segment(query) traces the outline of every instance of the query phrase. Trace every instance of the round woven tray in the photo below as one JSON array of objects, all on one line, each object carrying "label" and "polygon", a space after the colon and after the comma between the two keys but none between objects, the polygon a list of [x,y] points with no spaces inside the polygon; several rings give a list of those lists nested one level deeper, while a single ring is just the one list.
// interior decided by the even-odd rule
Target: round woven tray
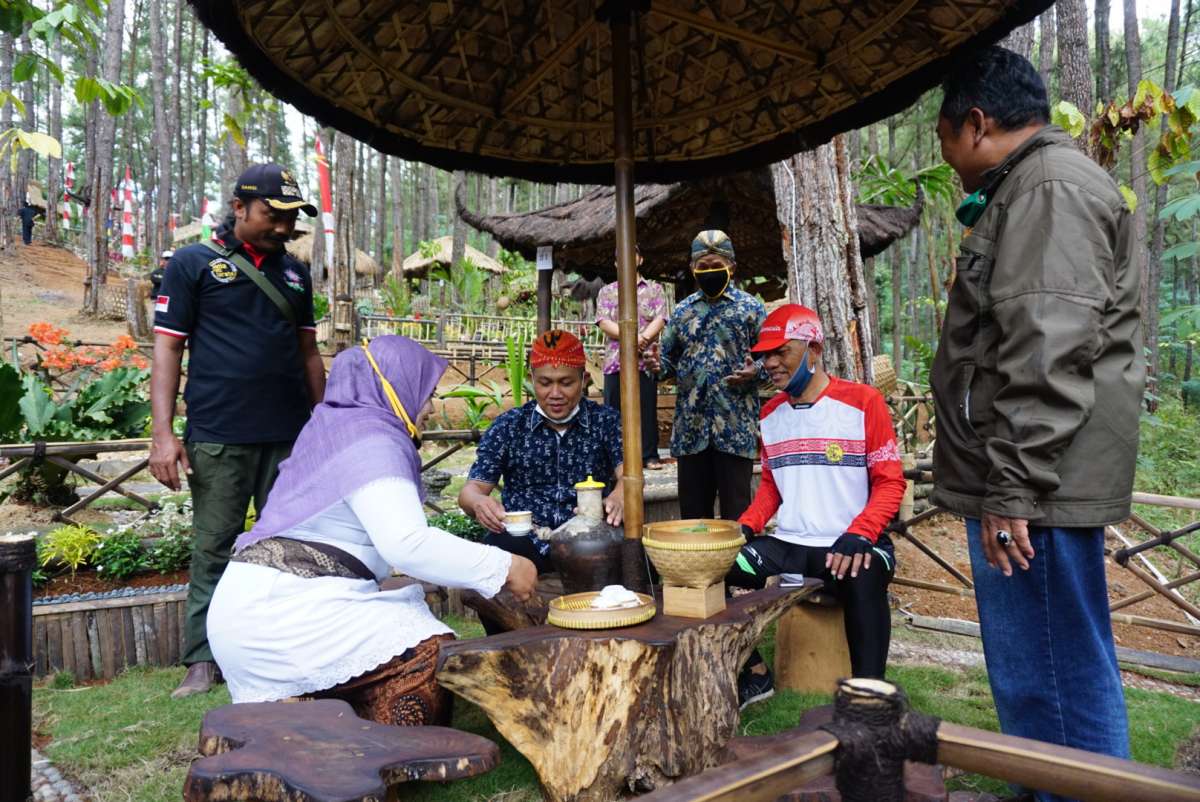
[{"label": "round woven tray", "polygon": [[607,610],[601,610],[590,607],[592,600],[598,596],[597,591],[560,596],[550,601],[547,619],[548,623],[562,628],[575,629],[604,629],[624,627],[643,623],[653,618],[656,612],[656,606],[653,597],[640,593],[636,594],[642,603],[638,606]]},{"label": "round woven tray", "polygon": [[646,552],[666,584],[685,587],[704,588],[722,579],[728,571],[745,541],[736,522],[717,520],[698,519],[650,524],[646,526],[643,544]]}]

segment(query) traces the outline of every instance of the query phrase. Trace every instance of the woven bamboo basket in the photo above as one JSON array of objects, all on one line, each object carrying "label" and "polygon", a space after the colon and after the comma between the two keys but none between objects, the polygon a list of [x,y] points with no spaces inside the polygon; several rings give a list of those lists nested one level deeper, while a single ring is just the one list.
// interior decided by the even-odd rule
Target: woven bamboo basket
[{"label": "woven bamboo basket", "polygon": [[745,542],[737,522],[711,519],[686,520],[646,524],[643,544],[646,552],[666,584],[703,589],[721,580],[732,566],[740,548]]},{"label": "woven bamboo basket", "polygon": [[897,375],[890,356],[885,354],[873,356],[872,364],[875,388],[881,392],[885,397],[889,396],[897,390],[898,384]]},{"label": "woven bamboo basket", "polygon": [[636,594],[641,602],[640,606],[605,610],[591,608],[591,601],[598,596],[596,591],[558,596],[549,603],[547,620],[549,624],[568,629],[605,629],[631,626],[649,621],[656,614],[656,606],[653,597],[643,594]]}]

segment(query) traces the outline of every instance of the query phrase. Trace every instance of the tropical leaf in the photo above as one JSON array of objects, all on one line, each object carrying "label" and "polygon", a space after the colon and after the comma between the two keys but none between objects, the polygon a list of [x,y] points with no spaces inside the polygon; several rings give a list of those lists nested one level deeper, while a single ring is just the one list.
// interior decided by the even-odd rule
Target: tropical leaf
[{"label": "tropical leaf", "polygon": [[24,392],[19,403],[20,408],[24,418],[27,431],[30,436],[42,435],[60,411],[58,406],[52,399],[49,388],[44,385],[32,374],[26,374],[22,382]]},{"label": "tropical leaf", "polygon": [[0,362],[0,442],[11,442],[16,440],[23,423],[22,413],[19,402],[22,397],[22,382],[20,372],[12,365],[5,362]]},{"label": "tropical leaf", "polygon": [[1056,104],[1051,111],[1051,122],[1066,130],[1072,138],[1077,138],[1084,132],[1086,125],[1086,118],[1076,106],[1064,100]]},{"label": "tropical leaf", "polygon": [[1122,195],[1125,199],[1127,205],[1131,212],[1135,212],[1138,204],[1138,198],[1132,189],[1125,185],[1120,185],[1119,189]]},{"label": "tropical leaf", "polygon": [[62,148],[58,140],[46,134],[34,131],[29,132],[16,128],[16,140],[24,148],[32,150],[44,158],[62,159]]}]

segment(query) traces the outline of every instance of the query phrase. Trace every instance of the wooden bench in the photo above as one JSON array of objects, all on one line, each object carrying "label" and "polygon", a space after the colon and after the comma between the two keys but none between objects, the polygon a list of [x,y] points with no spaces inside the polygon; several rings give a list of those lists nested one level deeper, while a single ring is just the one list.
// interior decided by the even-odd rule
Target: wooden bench
[{"label": "wooden bench", "polygon": [[184,787],[184,802],[250,801],[257,802],[378,802],[398,799],[396,786],[412,780],[445,781],[485,774],[499,762],[498,746],[486,738],[443,727],[399,727],[380,724],[357,717],[348,703],[339,700],[232,704],[209,711],[202,723],[199,746],[201,757],[192,763]]},{"label": "wooden bench", "polygon": [[831,593],[818,592],[784,612],[777,624],[774,675],[777,688],[801,692],[833,693],[839,680],[851,675],[850,655],[845,634],[843,609]]}]

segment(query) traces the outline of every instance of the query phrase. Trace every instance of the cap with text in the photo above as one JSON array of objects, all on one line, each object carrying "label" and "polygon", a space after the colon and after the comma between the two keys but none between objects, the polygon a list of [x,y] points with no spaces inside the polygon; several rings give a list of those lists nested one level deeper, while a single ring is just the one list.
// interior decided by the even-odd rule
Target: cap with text
[{"label": "cap with text", "polygon": [[272,208],[285,211],[297,209],[314,218],[318,213],[315,206],[306,202],[301,194],[299,186],[290,170],[276,164],[252,164],[238,177],[234,190],[235,195],[243,197],[256,197],[261,199]]},{"label": "cap with text", "polygon": [[810,308],[796,304],[786,304],[770,313],[764,321],[756,344],[751,348],[751,352],[766,352],[776,350],[791,340],[798,340],[814,343],[822,343],[824,339],[823,329],[816,313]]}]

